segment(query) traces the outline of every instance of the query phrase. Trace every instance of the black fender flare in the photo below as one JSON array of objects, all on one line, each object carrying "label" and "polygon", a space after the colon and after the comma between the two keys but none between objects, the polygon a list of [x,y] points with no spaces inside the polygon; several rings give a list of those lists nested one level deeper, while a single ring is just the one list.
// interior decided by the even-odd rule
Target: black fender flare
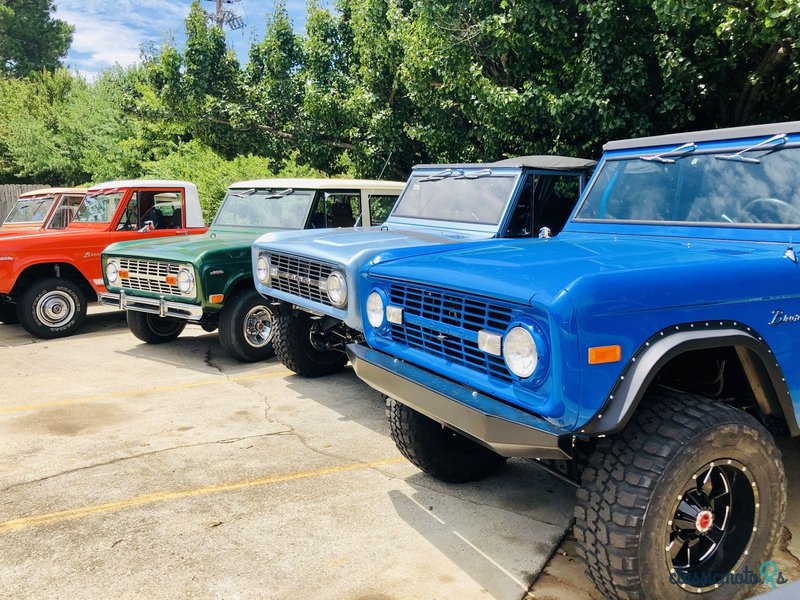
[{"label": "black fender flare", "polygon": [[595,436],[615,433],[623,429],[634,413],[646,391],[661,368],[673,358],[687,351],[725,347],[743,347],[753,352],[760,360],[772,385],[784,421],[793,436],[800,435],[791,396],[782,371],[772,351],[761,335],[751,327],[735,321],[702,321],[670,326],[658,332],[641,345],[630,359],[597,414],[579,429],[579,435]]}]

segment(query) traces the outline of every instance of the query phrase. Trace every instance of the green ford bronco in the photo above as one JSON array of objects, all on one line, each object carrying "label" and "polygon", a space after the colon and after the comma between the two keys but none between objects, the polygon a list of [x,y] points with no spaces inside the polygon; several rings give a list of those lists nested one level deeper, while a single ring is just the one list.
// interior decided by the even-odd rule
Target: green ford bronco
[{"label": "green ford bronco", "polygon": [[100,294],[101,303],[126,310],[128,325],[135,336],[147,343],[163,343],[177,338],[188,323],[196,323],[208,332],[218,328],[221,344],[228,354],[243,362],[260,361],[272,356],[272,310],[269,302],[256,292],[252,275],[250,247],[256,238],[267,232],[311,228],[367,226],[379,224],[391,210],[403,186],[404,182],[336,179],[269,179],[239,182],[232,184],[208,232],[199,236],[117,243],[107,247],[102,256],[107,293]]}]

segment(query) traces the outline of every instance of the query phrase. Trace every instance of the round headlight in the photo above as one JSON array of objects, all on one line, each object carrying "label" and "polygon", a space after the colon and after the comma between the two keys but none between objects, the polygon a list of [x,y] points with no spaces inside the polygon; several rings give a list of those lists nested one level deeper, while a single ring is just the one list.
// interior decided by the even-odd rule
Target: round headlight
[{"label": "round headlight", "polygon": [[179,290],[183,293],[187,293],[191,290],[193,285],[194,279],[192,272],[185,268],[183,268],[178,272],[177,279],[177,285]]},{"label": "round headlight", "polygon": [[109,283],[114,283],[118,280],[119,276],[119,271],[117,265],[113,262],[108,262],[106,268],[106,276]]},{"label": "round headlight", "polygon": [[347,292],[346,281],[344,275],[338,271],[334,271],[327,277],[327,294],[333,305],[340,308],[345,306],[347,302]]},{"label": "round headlight", "polygon": [[266,255],[260,255],[257,260],[256,265],[256,274],[258,279],[262,284],[267,285],[270,280],[270,264],[268,259]]},{"label": "round headlight", "polygon": [[368,321],[373,328],[378,328],[383,324],[384,318],[384,303],[381,295],[377,292],[372,292],[368,297],[366,307],[367,317]]},{"label": "round headlight", "polygon": [[506,335],[503,341],[503,356],[506,364],[511,372],[515,375],[523,379],[531,376],[534,372],[537,366],[539,358],[537,348],[534,340],[530,332],[526,329],[522,327],[513,327]]}]

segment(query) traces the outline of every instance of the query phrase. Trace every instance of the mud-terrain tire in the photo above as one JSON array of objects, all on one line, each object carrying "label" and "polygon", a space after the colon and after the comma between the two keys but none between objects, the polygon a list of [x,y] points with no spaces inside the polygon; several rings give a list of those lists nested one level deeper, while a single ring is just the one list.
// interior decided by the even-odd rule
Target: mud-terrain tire
[{"label": "mud-terrain tire", "polygon": [[137,311],[129,310],[126,313],[128,327],[135,337],[144,342],[150,344],[159,344],[169,342],[175,340],[182,332],[185,329],[186,323],[181,321],[175,320]]},{"label": "mud-terrain tire", "polygon": [[8,302],[8,303],[0,304],[0,323],[12,325],[13,324],[19,324],[19,319],[17,315],[17,304]]},{"label": "mud-terrain tire", "polygon": [[747,567],[758,576],[761,563],[769,559],[782,529],[786,500],[786,481],[781,457],[773,438],[755,418],[736,408],[693,395],[660,389],[645,400],[622,433],[600,440],[583,474],[575,511],[575,538],[588,575],[605,598],[729,599],[750,596],[758,585],[732,585],[719,580],[720,574],[745,572]]},{"label": "mud-terrain tire", "polygon": [[224,350],[232,357],[241,362],[255,362],[269,359],[275,355],[272,341],[274,332],[273,322],[274,317],[268,301],[263,298],[255,289],[250,289],[234,297],[232,301],[227,302],[221,313],[219,323],[219,339]]},{"label": "mud-terrain tire", "polygon": [[300,375],[309,378],[314,378],[337,373],[344,369],[348,359],[343,352],[336,350],[327,350],[321,351],[315,348],[311,340],[312,332],[315,322],[307,313],[301,312],[295,316],[277,316],[274,320],[274,331],[273,343],[276,355],[287,368]]},{"label": "mud-terrain tire", "polygon": [[87,308],[85,296],[78,284],[66,278],[51,277],[41,280],[32,282],[20,296],[17,306],[17,316],[24,329],[36,337],[47,339],[66,337],[75,333],[84,321]]},{"label": "mud-terrain tire", "polygon": [[386,401],[387,412],[392,438],[403,456],[424,472],[437,479],[452,483],[464,483],[483,479],[499,471],[506,463],[506,458],[452,430],[444,427],[437,422],[389,397]]}]

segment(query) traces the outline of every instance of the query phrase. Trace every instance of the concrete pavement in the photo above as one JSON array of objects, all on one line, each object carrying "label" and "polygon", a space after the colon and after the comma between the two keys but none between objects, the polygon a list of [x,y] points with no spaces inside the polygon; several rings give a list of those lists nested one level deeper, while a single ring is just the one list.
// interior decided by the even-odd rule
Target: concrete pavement
[{"label": "concrete pavement", "polygon": [[81,335],[61,340],[35,341],[16,325],[0,327],[0,597],[87,598],[101,596],[131,597],[320,598],[386,599],[419,598],[522,598],[569,526],[574,492],[525,461],[511,461],[504,473],[477,484],[452,487],[428,478],[400,457],[388,434],[381,397],[348,372],[322,380],[306,380],[290,374],[276,361],[246,366],[225,358],[215,335],[190,327],[175,343],[145,346],[129,333],[119,313],[94,308]]}]

